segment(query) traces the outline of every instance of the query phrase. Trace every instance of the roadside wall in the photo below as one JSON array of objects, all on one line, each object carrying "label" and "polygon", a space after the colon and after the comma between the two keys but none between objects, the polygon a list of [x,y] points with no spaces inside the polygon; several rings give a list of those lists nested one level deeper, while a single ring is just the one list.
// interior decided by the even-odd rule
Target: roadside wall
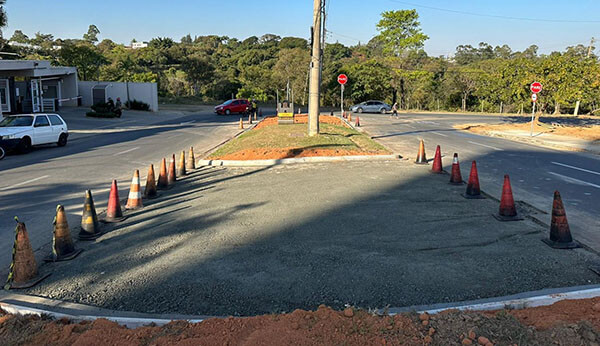
[{"label": "roadside wall", "polygon": [[127,90],[129,87],[129,99],[141,101],[150,105],[150,109],[154,112],[158,111],[158,102],[157,85],[156,83],[112,82],[88,81],[79,81],[79,93],[82,97],[82,106],[86,106],[88,107],[92,105],[92,88],[96,85],[107,85],[106,92],[106,96],[115,100],[119,97],[124,105],[127,100]]}]

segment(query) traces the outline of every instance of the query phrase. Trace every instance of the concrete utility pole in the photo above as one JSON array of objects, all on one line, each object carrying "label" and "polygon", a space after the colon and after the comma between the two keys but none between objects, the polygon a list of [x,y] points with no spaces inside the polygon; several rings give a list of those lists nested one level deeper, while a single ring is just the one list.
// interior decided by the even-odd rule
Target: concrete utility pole
[{"label": "concrete utility pole", "polygon": [[314,136],[319,134],[319,124],[318,120],[319,116],[320,86],[321,56],[321,40],[322,8],[323,10],[322,0],[314,0],[314,10],[313,19],[314,17],[312,44],[313,44],[310,71],[309,100],[309,108],[308,131],[309,136]]}]

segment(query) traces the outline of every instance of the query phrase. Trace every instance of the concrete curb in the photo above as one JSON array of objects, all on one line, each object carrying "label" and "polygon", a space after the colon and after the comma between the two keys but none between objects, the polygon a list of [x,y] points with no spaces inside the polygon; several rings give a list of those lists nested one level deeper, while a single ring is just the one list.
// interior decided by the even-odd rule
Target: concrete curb
[{"label": "concrete curb", "polygon": [[[79,304],[58,301],[44,298],[25,295],[9,294],[0,294],[0,307],[8,313],[16,315],[45,315],[57,319],[66,318],[75,322],[88,321],[104,318],[130,328],[135,328],[154,324],[160,327],[173,321],[185,320],[191,323],[199,323],[210,318],[223,318],[225,317],[169,315],[157,315],[106,310]],[[376,311],[380,314],[386,314],[393,315],[405,312],[415,311],[419,313],[426,312],[430,314],[436,314],[447,310],[476,311],[482,311],[512,309],[520,309],[550,305],[563,300],[574,300],[594,298],[600,296],[600,285],[592,285],[527,292],[516,295],[465,302],[396,308]]]},{"label": "concrete curb", "polygon": [[197,161],[200,166],[218,166],[241,167],[266,166],[284,165],[289,164],[310,163],[333,162],[362,161],[382,161],[397,160],[401,158],[401,156],[396,154],[394,155],[366,155],[348,156],[326,157],[315,157],[293,158],[280,159],[262,160],[201,160]]}]

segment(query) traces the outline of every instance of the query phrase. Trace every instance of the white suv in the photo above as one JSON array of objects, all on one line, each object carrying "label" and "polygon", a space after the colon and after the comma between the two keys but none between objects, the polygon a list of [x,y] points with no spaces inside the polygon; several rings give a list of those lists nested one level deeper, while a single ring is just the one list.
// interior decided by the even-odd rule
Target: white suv
[{"label": "white suv", "polygon": [[0,122],[0,144],[6,151],[15,148],[22,152],[28,152],[32,146],[55,143],[59,146],[66,146],[68,137],[68,128],[66,123],[58,114],[29,114],[25,115],[5,116]]}]

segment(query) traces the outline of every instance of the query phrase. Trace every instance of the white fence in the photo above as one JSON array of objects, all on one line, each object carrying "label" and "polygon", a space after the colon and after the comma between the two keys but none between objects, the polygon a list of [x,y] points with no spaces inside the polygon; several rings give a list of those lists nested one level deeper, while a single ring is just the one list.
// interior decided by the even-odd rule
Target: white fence
[{"label": "white fence", "polygon": [[142,101],[150,105],[150,110],[154,112],[158,111],[158,102],[157,83],[111,82],[79,81],[79,94],[82,98],[82,106],[90,106],[93,104],[92,91],[92,87],[99,85],[106,86],[106,100],[111,97],[115,102],[118,97],[120,98],[123,104],[127,101],[128,89],[129,91],[129,99],[132,100]]}]

